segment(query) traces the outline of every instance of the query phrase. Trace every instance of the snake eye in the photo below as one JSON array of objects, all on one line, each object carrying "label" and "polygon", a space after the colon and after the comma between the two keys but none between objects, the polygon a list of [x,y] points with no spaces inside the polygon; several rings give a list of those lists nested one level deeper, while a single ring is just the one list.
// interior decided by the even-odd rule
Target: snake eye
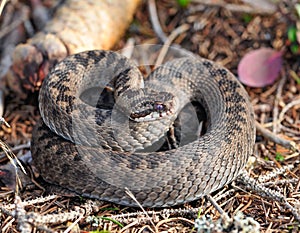
[{"label": "snake eye", "polygon": [[160,112],[164,111],[165,109],[165,105],[161,103],[157,102],[154,104],[154,110]]}]

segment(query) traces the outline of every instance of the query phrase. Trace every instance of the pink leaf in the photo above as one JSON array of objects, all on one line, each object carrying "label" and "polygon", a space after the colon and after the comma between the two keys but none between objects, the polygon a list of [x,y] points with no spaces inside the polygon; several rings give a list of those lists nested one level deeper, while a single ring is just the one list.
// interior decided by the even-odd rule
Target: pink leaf
[{"label": "pink leaf", "polygon": [[253,87],[263,87],[272,84],[278,76],[282,66],[282,52],[276,51],[270,48],[259,48],[261,49],[254,50],[246,54],[241,60],[238,66],[238,73],[240,81],[244,84]]}]

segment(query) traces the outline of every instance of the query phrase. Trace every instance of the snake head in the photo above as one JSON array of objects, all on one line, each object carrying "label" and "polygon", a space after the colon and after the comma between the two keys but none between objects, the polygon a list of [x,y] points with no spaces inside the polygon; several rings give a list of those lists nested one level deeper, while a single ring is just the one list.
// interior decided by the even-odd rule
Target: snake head
[{"label": "snake head", "polygon": [[[176,105],[175,97],[171,93],[163,92],[156,92],[150,89],[140,89],[138,90],[133,90],[121,97],[122,99],[125,98],[127,99],[127,103],[123,105],[123,112],[127,112],[129,116],[130,120],[137,122],[152,121],[159,120],[162,118],[169,117],[175,114],[175,103]],[[124,103],[124,99],[120,102]]]},{"label": "snake head", "polygon": [[170,115],[173,114],[172,105],[173,104],[169,102],[153,101],[146,101],[137,106],[138,110],[135,111],[130,114],[130,119],[137,122],[150,121],[159,120],[159,119]]}]

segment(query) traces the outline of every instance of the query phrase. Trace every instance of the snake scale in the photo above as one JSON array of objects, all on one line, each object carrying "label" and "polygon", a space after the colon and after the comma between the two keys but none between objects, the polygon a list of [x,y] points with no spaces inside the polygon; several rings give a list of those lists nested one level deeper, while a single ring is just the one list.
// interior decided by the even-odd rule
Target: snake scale
[{"label": "snake scale", "polygon": [[[116,52],[95,50],[69,56],[54,67],[44,81],[39,96],[39,106],[43,121],[38,123],[33,133],[32,146],[33,161],[45,181],[55,190],[65,190],[86,197],[99,199],[129,206],[137,206],[136,202],[127,194],[126,190],[130,191],[142,206],[151,207],[162,207],[176,205],[195,200],[216,190],[233,180],[244,166],[253,150],[255,139],[254,114],[246,91],[233,74],[221,66],[211,61],[198,57],[185,57],[172,60],[158,67],[149,75],[144,84],[142,74],[132,61]],[[158,141],[157,137],[164,137],[183,107],[191,101],[198,101],[207,113],[207,128],[205,133],[196,140],[174,149],[156,152],[141,150]],[[99,108],[99,104],[91,105],[82,100],[81,95],[88,88],[113,86],[115,104],[113,108]]]}]

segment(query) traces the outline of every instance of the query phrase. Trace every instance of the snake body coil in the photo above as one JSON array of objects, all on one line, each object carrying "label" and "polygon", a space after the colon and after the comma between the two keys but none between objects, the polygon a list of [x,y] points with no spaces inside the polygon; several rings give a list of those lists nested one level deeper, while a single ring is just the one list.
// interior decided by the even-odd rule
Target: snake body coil
[{"label": "snake body coil", "polygon": [[[172,60],[155,69],[144,84],[141,73],[130,60],[114,52],[106,51],[88,51],[68,57],[54,67],[44,82],[39,97],[41,114],[44,122],[39,123],[33,135],[32,146],[33,161],[44,179],[54,187],[62,188],[86,197],[95,198],[130,206],[138,205],[125,193],[126,189],[130,190],[142,206],[157,207],[176,205],[195,200],[220,188],[234,179],[243,167],[253,150],[255,135],[253,111],[246,92],[243,87],[228,70],[208,60],[197,57],[189,57]],[[192,101],[200,102],[206,111],[208,122],[206,133],[196,140],[178,148],[162,152],[137,152],[141,149],[149,146],[157,141],[157,137],[163,137],[185,104]],[[97,105],[92,107],[80,99],[80,95],[88,88],[105,86],[109,83],[114,85],[114,95],[116,104],[114,109],[99,109]],[[130,107],[134,108],[131,112]]]}]

